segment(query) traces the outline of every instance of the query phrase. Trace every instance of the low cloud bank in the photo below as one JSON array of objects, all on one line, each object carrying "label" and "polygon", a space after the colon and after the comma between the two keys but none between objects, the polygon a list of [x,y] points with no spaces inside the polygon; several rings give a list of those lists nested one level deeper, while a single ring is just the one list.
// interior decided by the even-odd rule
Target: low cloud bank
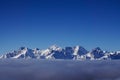
[{"label": "low cloud bank", "polygon": [[0,60],[0,80],[120,80],[120,62],[119,60],[109,61],[78,61],[60,60],[27,60],[11,60],[7,59],[5,60]]}]

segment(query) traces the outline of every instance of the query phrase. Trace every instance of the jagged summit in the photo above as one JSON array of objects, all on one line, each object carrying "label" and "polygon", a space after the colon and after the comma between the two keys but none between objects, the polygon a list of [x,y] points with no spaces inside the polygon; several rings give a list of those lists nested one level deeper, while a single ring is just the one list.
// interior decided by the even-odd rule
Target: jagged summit
[{"label": "jagged summit", "polygon": [[96,48],[92,50],[97,50],[98,51],[102,49],[100,47],[96,47]]},{"label": "jagged summit", "polygon": [[34,50],[41,50],[38,48],[34,48]]},{"label": "jagged summit", "polygon": [[27,47],[20,47],[19,50],[23,50],[28,49]]},{"label": "jagged summit", "polygon": [[111,52],[105,51],[104,51],[99,47],[97,47],[95,48],[90,51],[87,50],[83,47],[78,45],[73,47],[68,47],[62,48],[56,45],[53,45],[48,48],[44,50],[41,50],[37,48],[33,49],[30,49],[26,47],[21,47],[17,50],[14,51],[1,56],[0,55],[1,60],[2,58],[19,59],[64,59],[79,60],[96,60],[111,59],[120,59],[120,51]]},{"label": "jagged summit", "polygon": [[55,44],[51,46],[48,48],[53,49],[57,48],[59,47]]},{"label": "jagged summit", "polygon": [[62,48],[56,45],[53,45],[51,46],[47,49],[54,50],[58,50],[62,49]]}]

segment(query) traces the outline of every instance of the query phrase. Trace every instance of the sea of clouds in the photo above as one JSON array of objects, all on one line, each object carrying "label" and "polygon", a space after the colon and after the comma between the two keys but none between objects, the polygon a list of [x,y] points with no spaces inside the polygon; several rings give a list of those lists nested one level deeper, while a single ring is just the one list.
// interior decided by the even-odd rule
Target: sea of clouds
[{"label": "sea of clouds", "polygon": [[120,80],[120,61],[118,60],[112,60],[94,61],[85,61],[67,60],[42,60],[22,59],[1,59],[0,62],[0,80]]}]

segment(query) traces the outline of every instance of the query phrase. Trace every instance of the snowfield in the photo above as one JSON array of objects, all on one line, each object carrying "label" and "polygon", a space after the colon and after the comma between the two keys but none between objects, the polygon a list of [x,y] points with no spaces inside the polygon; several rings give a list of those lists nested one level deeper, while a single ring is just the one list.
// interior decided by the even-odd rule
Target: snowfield
[{"label": "snowfield", "polygon": [[0,80],[120,80],[120,61],[118,60],[101,60],[89,61],[69,60],[49,60],[31,59],[1,59],[0,62]]}]

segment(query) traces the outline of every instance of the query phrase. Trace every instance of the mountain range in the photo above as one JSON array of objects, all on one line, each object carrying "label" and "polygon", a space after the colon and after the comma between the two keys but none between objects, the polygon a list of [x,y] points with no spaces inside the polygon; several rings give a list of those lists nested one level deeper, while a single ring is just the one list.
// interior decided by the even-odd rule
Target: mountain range
[{"label": "mountain range", "polygon": [[95,48],[90,51],[86,50],[84,47],[80,46],[68,47],[62,48],[55,45],[52,46],[44,50],[41,50],[37,48],[33,49],[25,48],[27,47],[21,47],[17,50],[10,52],[6,54],[1,55],[0,58],[1,59],[7,59],[5,58],[14,59],[61,59],[76,60],[111,60],[120,59],[120,51],[111,52],[105,51],[102,50],[98,47]]}]

